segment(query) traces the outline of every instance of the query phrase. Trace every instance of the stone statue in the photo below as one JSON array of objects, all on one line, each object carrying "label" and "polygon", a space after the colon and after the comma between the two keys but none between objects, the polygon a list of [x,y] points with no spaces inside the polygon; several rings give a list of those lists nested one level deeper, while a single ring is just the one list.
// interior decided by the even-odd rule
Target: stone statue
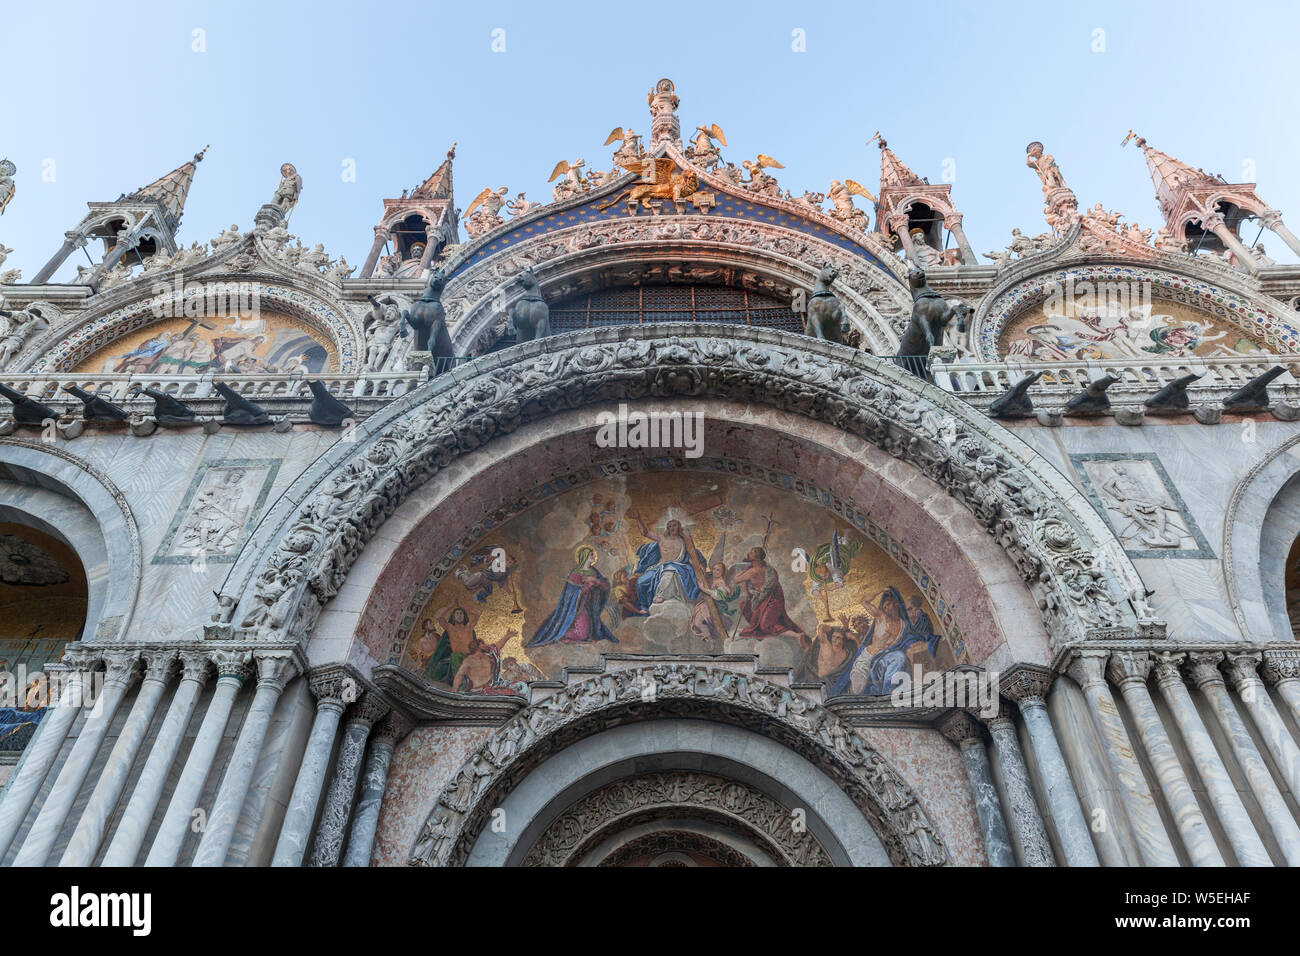
[{"label": "stone statue", "polygon": [[3,328],[0,332],[0,369],[6,369],[13,358],[19,354],[30,336],[37,331],[48,327],[48,322],[30,307],[24,310],[8,311],[0,309],[0,319],[3,319]]},{"label": "stone statue", "polygon": [[16,189],[14,178],[16,167],[14,163],[6,158],[0,161],[0,215],[2,215],[5,208],[15,195]]},{"label": "stone statue", "polygon": [[651,142],[653,146],[665,141],[680,146],[680,123],[676,114],[681,99],[675,94],[675,87],[670,79],[664,78],[659,81],[647,96],[647,100],[651,114]]},{"label": "stone statue", "polygon": [[551,335],[549,309],[541,293],[540,283],[531,269],[527,269],[518,277],[524,288],[524,296],[512,306],[509,317],[509,327],[515,333],[517,342],[525,342]]},{"label": "stone statue", "polygon": [[403,313],[403,321],[415,330],[416,336],[413,351],[429,352],[432,345],[439,355],[451,356],[451,345],[445,322],[445,311],[441,302],[441,294],[446,282],[446,277],[441,270],[434,270],[428,278],[424,292],[411,308]]},{"label": "stone statue", "polygon": [[471,239],[477,238],[504,224],[504,219],[498,214],[506,203],[507,187],[503,186],[495,190],[485,187],[471,203],[464,217],[466,231]]},{"label": "stone statue", "polygon": [[768,155],[759,153],[755,160],[746,160],[741,163],[750,176],[749,180],[742,183],[743,187],[756,193],[778,199],[780,195],[777,179],[764,171],[765,168],[784,168],[783,164]]},{"label": "stone statue", "polygon": [[815,284],[814,291],[808,302],[805,334],[814,337],[842,344],[844,327],[847,323],[843,307],[831,289],[832,284],[838,276],[838,271],[834,265],[827,263],[821,269]]},{"label": "stone statue", "polygon": [[548,179],[548,183],[554,182],[561,175],[565,176],[553,188],[553,200],[557,202],[578,195],[586,190],[588,186],[583,177],[582,170],[585,166],[585,160],[581,157],[573,161],[562,160],[557,163]]},{"label": "stone statue", "polygon": [[931,381],[929,355],[932,348],[942,345],[944,329],[955,316],[958,331],[964,332],[966,328],[966,312],[953,307],[927,284],[925,271],[913,268],[908,274],[908,281],[913,297],[913,308],[910,322],[900,341],[896,364],[926,381]]},{"label": "stone statue", "polygon": [[533,210],[540,207],[542,203],[526,200],[524,192],[520,192],[515,199],[506,201],[505,206],[513,217],[517,218],[526,215]]},{"label": "stone statue", "polygon": [[1026,150],[1027,156],[1026,165],[1035,170],[1041,180],[1043,190],[1045,195],[1056,189],[1067,188],[1064,179],[1055,160],[1050,154],[1046,154],[1042,143],[1036,141],[1029,144]]},{"label": "stone statue", "polygon": [[368,299],[372,305],[371,311],[367,314],[365,322],[366,350],[366,371],[376,372],[383,370],[393,350],[394,343],[402,328],[403,318],[402,311],[389,295],[380,300],[369,294]]},{"label": "stone statue", "polygon": [[301,193],[303,185],[301,177],[291,163],[284,163],[281,167],[281,180],[273,197],[271,204],[279,209],[287,217],[296,204]]},{"label": "stone statue", "polygon": [[917,266],[923,270],[943,265],[943,256],[941,251],[934,248],[926,240],[924,231],[918,228],[912,231],[910,235],[912,243],[912,257]]},{"label": "stone statue", "polygon": [[688,151],[688,158],[697,165],[710,170],[717,166],[721,159],[719,145],[727,145],[723,132],[717,124],[712,124],[708,126],[696,126],[696,135]]},{"label": "stone statue", "polygon": [[861,195],[875,203],[875,197],[857,182],[850,179],[842,182],[837,180],[832,180],[826,196],[830,199],[834,207],[830,212],[831,217],[851,225],[865,232],[868,225],[867,213],[855,206],[852,195]]},{"label": "stone statue", "polygon": [[243,238],[237,225],[233,224],[227,229],[223,231],[216,237],[209,242],[214,253],[219,253],[227,248],[240,242]]}]

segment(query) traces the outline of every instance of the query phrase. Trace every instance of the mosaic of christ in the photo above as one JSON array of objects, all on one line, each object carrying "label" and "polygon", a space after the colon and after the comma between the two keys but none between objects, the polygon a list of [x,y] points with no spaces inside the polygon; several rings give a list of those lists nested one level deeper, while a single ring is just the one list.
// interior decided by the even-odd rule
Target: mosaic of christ
[{"label": "mosaic of christ", "polygon": [[1128,302],[1107,302],[1097,305],[1078,305],[1070,301],[1035,307],[1013,319],[1001,335],[1000,350],[1005,357],[1049,361],[1076,361],[1096,359],[1142,359],[1244,354],[1261,351],[1260,346],[1242,331],[1203,312],[1169,301],[1149,298],[1136,306]]},{"label": "mosaic of christ", "polygon": [[262,313],[255,315],[167,319],[118,340],[82,361],[75,371],[81,372],[172,375],[213,373],[320,373],[336,369],[334,350],[324,337],[301,321],[287,316]]},{"label": "mosaic of christ", "polygon": [[884,696],[924,673],[944,670],[963,662],[920,589],[875,543],[831,513],[788,492],[742,479],[712,475],[644,473],[602,479],[537,503],[462,554],[431,595],[407,639],[401,663],[435,685],[463,693],[496,694],[522,693],[530,681],[559,677],[565,666],[595,665],[602,654],[757,654],[761,665],[792,668],[796,681],[824,682],[828,695]]}]

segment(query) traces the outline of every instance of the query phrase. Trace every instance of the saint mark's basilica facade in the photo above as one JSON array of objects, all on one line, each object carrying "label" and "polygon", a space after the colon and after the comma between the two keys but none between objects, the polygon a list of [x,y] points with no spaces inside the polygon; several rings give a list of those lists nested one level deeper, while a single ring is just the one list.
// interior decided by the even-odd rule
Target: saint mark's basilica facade
[{"label": "saint mark's basilica facade", "polygon": [[[978,255],[963,232],[958,195],[919,176],[880,138],[880,183],[844,179],[796,196],[774,156],[730,157],[721,125],[688,126],[689,101],[665,78],[650,91],[644,132],[614,129],[607,163],[559,162],[546,204],[500,188],[453,190],[454,146],[425,182],[386,199],[359,267],[288,231],[303,180],[287,162],[269,202],[206,243],[180,233],[182,213],[204,154],[115,201],[94,201],[37,275],[0,270],[0,854],[9,866],[1280,866],[1300,863],[1300,652],[1292,629],[1300,519],[1300,267],[1275,264],[1264,248],[1300,243],[1252,184],[1226,183],[1130,134],[1135,176],[1143,155],[1164,223],[1149,229],[1078,197],[1041,142],[1026,148],[1025,189],[1042,188],[1046,225]],[[23,201],[22,173],[0,163],[0,205]]]}]

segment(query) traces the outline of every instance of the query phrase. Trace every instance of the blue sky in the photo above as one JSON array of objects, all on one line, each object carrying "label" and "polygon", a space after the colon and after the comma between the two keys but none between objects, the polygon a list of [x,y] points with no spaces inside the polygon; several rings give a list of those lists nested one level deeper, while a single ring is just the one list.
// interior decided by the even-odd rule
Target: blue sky
[{"label": "blue sky", "polygon": [[[1023,164],[1026,142],[1044,140],[1083,206],[1099,202],[1149,227],[1160,223],[1142,153],[1118,145],[1131,126],[1161,149],[1236,183],[1252,168],[1262,196],[1300,232],[1295,64],[1300,5],[1284,3],[839,3],[617,4],[461,3],[127,3],[9,3],[0,26],[7,92],[0,100],[0,152],[18,164],[18,194],[0,221],[0,242],[16,248],[5,265],[32,276],[82,217],[87,200],[108,200],[157,178],[209,142],[180,230],[185,241],[209,239],[233,221],[245,228],[276,187],[280,162],[295,162],[306,183],[290,231],[358,265],[365,259],[382,202],[427,177],[456,139],[456,203],[463,208],[485,184],[549,202],[548,174],[558,160],[584,157],[590,168],[608,168],[607,132],[623,124],[648,133],[646,94],[661,75],[677,83],[683,129],[715,122],[726,132],[732,162],[766,152],[784,163],[781,187],[824,191],[831,178],[856,178],[876,192],[880,155],[865,143],[877,128],[914,171],[937,182],[952,159],[953,195],[977,253],[1006,245],[1013,225],[1033,234],[1045,230],[1038,180]],[[1278,240],[1264,237],[1278,261],[1295,261]],[[794,30],[804,30],[806,53],[791,50]],[[505,52],[493,52],[493,30],[505,30]],[[355,183],[341,177],[344,161],[355,160]]]}]

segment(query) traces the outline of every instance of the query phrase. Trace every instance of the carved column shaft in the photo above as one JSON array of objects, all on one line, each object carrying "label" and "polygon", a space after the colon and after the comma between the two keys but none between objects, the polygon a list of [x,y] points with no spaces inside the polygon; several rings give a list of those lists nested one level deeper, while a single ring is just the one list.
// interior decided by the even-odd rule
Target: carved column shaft
[{"label": "carved column shaft", "polygon": [[1278,712],[1257,670],[1261,658],[1259,654],[1228,653],[1226,669],[1235,689],[1245,705],[1281,775],[1293,795],[1300,794],[1300,750]]},{"label": "carved column shaft", "polygon": [[146,673],[127,720],[120,732],[93,792],[83,811],[59,865],[84,867],[91,865],[102,841],[107,823],[117,805],[131,768],[148,731],[158,704],[174,672],[176,659],[174,652],[150,653],[145,655]]},{"label": "carved column shaft", "polygon": [[75,249],[85,245],[85,237],[75,238],[69,236],[51,259],[38,272],[31,281],[34,286],[46,283],[62,265]]},{"label": "carved column shaft", "polygon": [[362,777],[361,788],[342,865],[346,867],[365,867],[369,865],[382,803],[395,746],[411,728],[410,722],[393,711],[378,726],[371,740]]},{"label": "carved column shaft", "polygon": [[218,675],[213,695],[145,862],[145,866],[174,866],[183,844],[234,704],[235,699],[249,674],[250,654],[222,654],[215,657]]},{"label": "carved column shaft", "polygon": [[319,803],[325,777],[344,707],[345,682],[351,680],[341,669],[335,668],[325,673],[311,676],[311,689],[317,700],[317,710],[307,744],[282,826],[271,866],[301,866],[304,858]]},{"label": "carved column shaft", "polygon": [[1175,753],[1147,688],[1150,659],[1145,652],[1112,654],[1108,666],[1108,677],[1118,685],[1136,725],[1143,745],[1192,863],[1196,866],[1221,866],[1225,864]]},{"label": "carved column shaft", "polygon": [[938,727],[943,734],[958,745],[970,784],[989,865],[995,867],[1015,867],[1015,857],[991,768],[978,725],[972,718],[962,712],[954,712]]},{"label": "carved column shaft", "polygon": [[284,688],[296,669],[294,661],[286,656],[267,655],[257,658],[258,679],[256,690],[214,802],[192,864],[197,867],[218,867],[224,864],[275,706]]},{"label": "carved column shaft", "polygon": [[150,750],[148,758],[115,831],[103,861],[103,866],[130,866],[134,864],[156,810],[169,773],[196,706],[199,694],[210,670],[210,664],[204,655],[188,652],[181,655],[182,675],[162,724]]},{"label": "carved column shaft", "polygon": [[1179,668],[1184,658],[1183,654],[1162,654],[1157,656],[1155,671],[1157,686],[1171,713],[1194,764],[1198,775],[1205,786],[1218,821],[1223,828],[1238,864],[1244,866],[1271,866],[1272,862],[1207,731],[1184,683]]},{"label": "carved column shaft", "polygon": [[1073,867],[1094,867],[1100,864],[1081,805],[1047,710],[1045,698],[1054,676],[1050,671],[1041,671],[1020,667],[1005,675],[1002,692],[1017,704],[1031,740],[1044,791],[1067,865]]},{"label": "carved column shaft", "polygon": [[1209,703],[1252,792],[1264,815],[1288,865],[1300,867],[1300,831],[1244,723],[1237,712],[1218,666],[1223,657],[1222,653],[1194,652],[1187,656],[1187,674]]},{"label": "carved column shaft", "polygon": [[1001,714],[987,723],[998,757],[999,768],[1004,790],[1009,802],[1011,830],[1020,848],[1025,865],[1033,867],[1045,867],[1056,866],[1046,828],[1039,810],[1013,722],[1007,715]]},{"label": "carved column shaft", "polygon": [[1251,275],[1256,274],[1259,270],[1260,266],[1252,251],[1245,246],[1226,224],[1221,215],[1206,219],[1210,229],[1232,252],[1236,258]]},{"label": "carved column shaft", "polygon": [[368,278],[372,277],[384,245],[389,237],[388,231],[376,226],[374,242],[360,273],[360,278]]},{"label": "carved column shaft", "polygon": [[1280,238],[1294,252],[1300,256],[1300,241],[1282,221],[1280,215],[1277,218],[1264,221],[1266,227]]},{"label": "carved column shaft", "polygon": [[84,689],[90,674],[75,663],[58,700],[49,710],[26,749],[19,766],[0,799],[0,859],[3,859],[27,815],[81,708]]},{"label": "carved column shaft", "polygon": [[106,657],[107,666],[103,689],[97,702],[92,706],[69,755],[14,861],[13,866],[43,866],[89,772],[118,707],[139,674],[137,654],[133,653],[116,653]]},{"label": "carved column shaft", "polygon": [[1070,666],[1070,674],[1081,687],[1088,702],[1089,710],[1102,737],[1107,759],[1119,784],[1123,801],[1144,865],[1153,866],[1178,866],[1178,858],[1162,821],[1103,673],[1110,651],[1086,651],[1078,654]]},{"label": "carved column shaft", "polygon": [[310,865],[316,867],[335,867],[339,865],[357,791],[357,786],[367,741],[376,717],[382,715],[382,705],[368,693],[356,706],[345,726],[337,760],[335,772],[319,822]]}]

